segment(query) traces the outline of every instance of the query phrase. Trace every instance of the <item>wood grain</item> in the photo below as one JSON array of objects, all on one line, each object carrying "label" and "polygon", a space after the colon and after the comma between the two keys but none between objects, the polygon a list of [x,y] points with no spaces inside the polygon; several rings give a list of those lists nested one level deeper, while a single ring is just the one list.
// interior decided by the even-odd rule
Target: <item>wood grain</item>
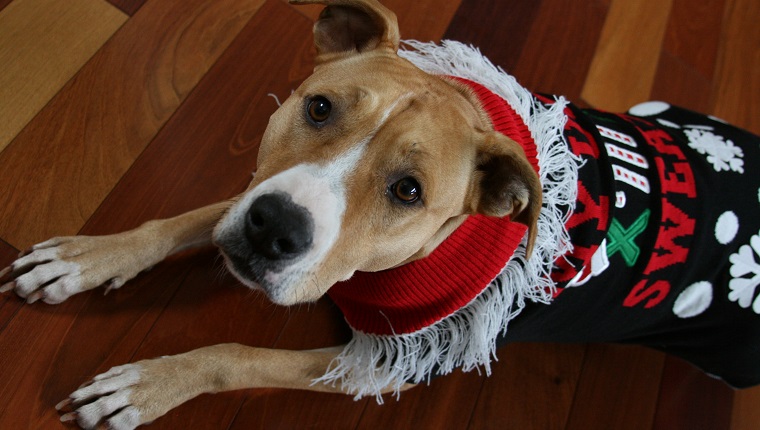
[{"label": "wood grain", "polygon": [[453,18],[444,38],[458,41],[479,47],[482,53],[494,63],[503,67],[506,71],[511,72],[520,58],[524,45],[531,35],[530,29],[539,11],[541,2],[512,0],[486,0],[474,2],[467,2],[462,5],[459,12]]},{"label": "wood grain", "polygon": [[597,428],[629,429],[634,430],[651,428],[656,411],[660,384],[665,358],[664,354],[638,346],[628,346],[592,344],[588,348],[573,405],[566,427],[567,430],[587,429],[591,423]]},{"label": "wood grain", "polygon": [[708,430],[724,428],[730,421],[734,391],[721,381],[708,376],[689,363],[669,355],[665,361],[665,365],[655,418],[652,429],[657,430],[668,430],[680,428],[695,430]]},{"label": "wood grain", "polygon": [[472,416],[469,428],[559,429],[564,428],[572,408],[585,355],[586,345],[534,344],[517,344],[508,346],[498,351],[499,362],[495,363],[492,376],[485,380]]},{"label": "wood grain", "polygon": [[139,8],[143,6],[147,0],[108,0],[108,2],[112,4],[126,14],[132,16],[136,13]]},{"label": "wood grain", "polygon": [[[711,89],[718,49],[719,36],[721,29],[723,11],[725,0],[712,0],[701,2],[691,2],[687,0],[674,0],[666,31],[650,98],[654,100],[666,100],[670,103],[700,112],[711,112]],[[693,48],[699,45],[699,49]]]},{"label": "wood grain", "polygon": [[[572,0],[543,1],[538,11],[518,60],[512,71],[520,83],[532,91],[566,96],[572,101],[580,103],[582,90],[605,20],[608,8],[596,2],[579,2]],[[503,42],[494,39],[488,45],[496,45]],[[509,12],[504,10],[502,15]]]},{"label": "wood grain", "polygon": [[760,386],[736,392],[734,397],[730,427],[731,430],[757,430],[760,425],[760,398]]},{"label": "wood grain", "polygon": [[[0,295],[0,333],[1,335],[6,325],[15,314],[23,303],[15,297],[12,293],[8,293]],[[6,267],[18,256],[18,251],[6,243],[1,241],[0,242],[0,268]]]},{"label": "wood grain", "polygon": [[76,73],[126,20],[127,16],[103,0],[74,0],[63,2],[55,0],[15,0],[0,11],[0,62],[2,69],[0,76],[0,121],[0,152],[4,149],[21,130]]},{"label": "wood grain", "polygon": [[592,106],[605,110],[624,111],[636,104],[649,99],[671,6],[673,0],[613,0],[599,40],[582,93],[583,100]]},{"label": "wood grain", "polygon": [[727,0],[725,10],[712,95],[713,101],[711,113],[760,136],[760,73],[756,72],[760,69],[760,32],[756,26],[760,19],[760,2],[753,0]]},{"label": "wood grain", "polygon": [[0,11],[1,11],[9,4],[14,0],[0,0]]},{"label": "wood grain", "polygon": [[[261,4],[261,0],[226,0],[211,2],[194,0],[149,2],[101,49],[0,155],[0,164],[5,168],[0,180],[0,189],[9,190],[0,197],[0,237],[17,248],[25,248],[50,236],[75,234],[95,210],[133,162]],[[37,166],[32,175],[28,170],[29,164]]]}]

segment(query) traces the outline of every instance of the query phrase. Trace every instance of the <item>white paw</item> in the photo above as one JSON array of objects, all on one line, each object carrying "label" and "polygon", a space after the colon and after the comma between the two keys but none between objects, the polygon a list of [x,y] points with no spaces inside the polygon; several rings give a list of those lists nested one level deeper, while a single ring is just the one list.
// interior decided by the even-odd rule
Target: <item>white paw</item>
[{"label": "white paw", "polygon": [[134,429],[142,423],[140,410],[130,402],[135,387],[141,380],[141,366],[137,364],[128,364],[121,366],[114,367],[107,372],[97,376],[91,381],[71,394],[68,399],[58,404],[55,409],[73,409],[73,412],[66,413],[61,418],[62,422],[76,421],[78,425],[85,429],[104,427],[115,430],[127,430]]},{"label": "white paw", "polygon": [[118,288],[142,270],[139,259],[134,256],[139,253],[133,241],[120,239],[126,236],[113,235],[98,237],[79,236],[55,238],[36,245],[22,255],[7,268],[0,272],[0,294],[13,290],[19,296],[31,303],[41,300],[49,304],[58,304],[78,293],[106,284],[108,290]]}]

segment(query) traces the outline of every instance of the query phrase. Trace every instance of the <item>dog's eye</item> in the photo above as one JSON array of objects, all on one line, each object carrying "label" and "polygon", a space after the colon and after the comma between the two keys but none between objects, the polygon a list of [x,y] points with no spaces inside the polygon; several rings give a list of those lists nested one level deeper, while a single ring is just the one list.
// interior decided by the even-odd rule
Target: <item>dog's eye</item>
[{"label": "dog's eye", "polygon": [[419,200],[421,192],[421,188],[418,182],[414,179],[410,177],[406,177],[391,185],[390,190],[396,199],[404,203],[410,204]]},{"label": "dog's eye", "polygon": [[308,101],[307,108],[307,113],[309,117],[315,124],[320,125],[328,119],[330,115],[332,107],[331,102],[326,98],[322,96],[315,96]]}]

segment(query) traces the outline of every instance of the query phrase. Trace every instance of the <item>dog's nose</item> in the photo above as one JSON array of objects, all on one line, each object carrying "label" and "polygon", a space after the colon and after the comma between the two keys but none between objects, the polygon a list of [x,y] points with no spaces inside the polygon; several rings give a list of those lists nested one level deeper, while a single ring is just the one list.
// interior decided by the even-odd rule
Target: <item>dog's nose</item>
[{"label": "dog's nose", "polygon": [[250,242],[253,252],[271,260],[280,260],[294,258],[304,253],[312,246],[314,223],[311,215],[307,209],[293,202],[288,194],[278,193],[270,193],[258,197],[250,206],[245,226],[246,236]]}]

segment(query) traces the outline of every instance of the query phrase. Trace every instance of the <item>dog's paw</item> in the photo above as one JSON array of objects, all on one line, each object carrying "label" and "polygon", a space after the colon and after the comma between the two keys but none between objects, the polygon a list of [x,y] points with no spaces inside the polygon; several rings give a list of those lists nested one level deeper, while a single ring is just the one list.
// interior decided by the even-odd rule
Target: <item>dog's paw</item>
[{"label": "dog's paw", "polygon": [[140,248],[139,244],[129,232],[120,235],[102,236],[80,236],[55,238],[36,245],[22,254],[11,265],[0,272],[0,293],[4,293],[12,290],[30,303],[40,300],[49,304],[61,303],[73,295],[103,285],[109,290],[119,288],[127,281],[149,266],[151,253]]},{"label": "dog's paw", "polygon": [[56,405],[56,409],[60,411],[70,411],[61,416],[61,422],[75,422],[84,429],[107,428],[116,430],[125,429],[133,429],[147,421],[142,419],[143,414],[138,408],[131,404],[131,399],[133,392],[140,383],[142,377],[140,364],[129,364],[112,368],[107,372],[97,376],[74,392],[65,400]]},{"label": "dog's paw", "polygon": [[203,392],[203,374],[183,354],[175,356],[163,357],[115,367],[104,373],[97,376],[74,392],[65,400],[57,405],[56,409],[65,413],[61,417],[61,421],[66,422],[76,421],[82,428],[108,428],[116,430],[131,429],[143,424],[150,423],[173,408]]}]

